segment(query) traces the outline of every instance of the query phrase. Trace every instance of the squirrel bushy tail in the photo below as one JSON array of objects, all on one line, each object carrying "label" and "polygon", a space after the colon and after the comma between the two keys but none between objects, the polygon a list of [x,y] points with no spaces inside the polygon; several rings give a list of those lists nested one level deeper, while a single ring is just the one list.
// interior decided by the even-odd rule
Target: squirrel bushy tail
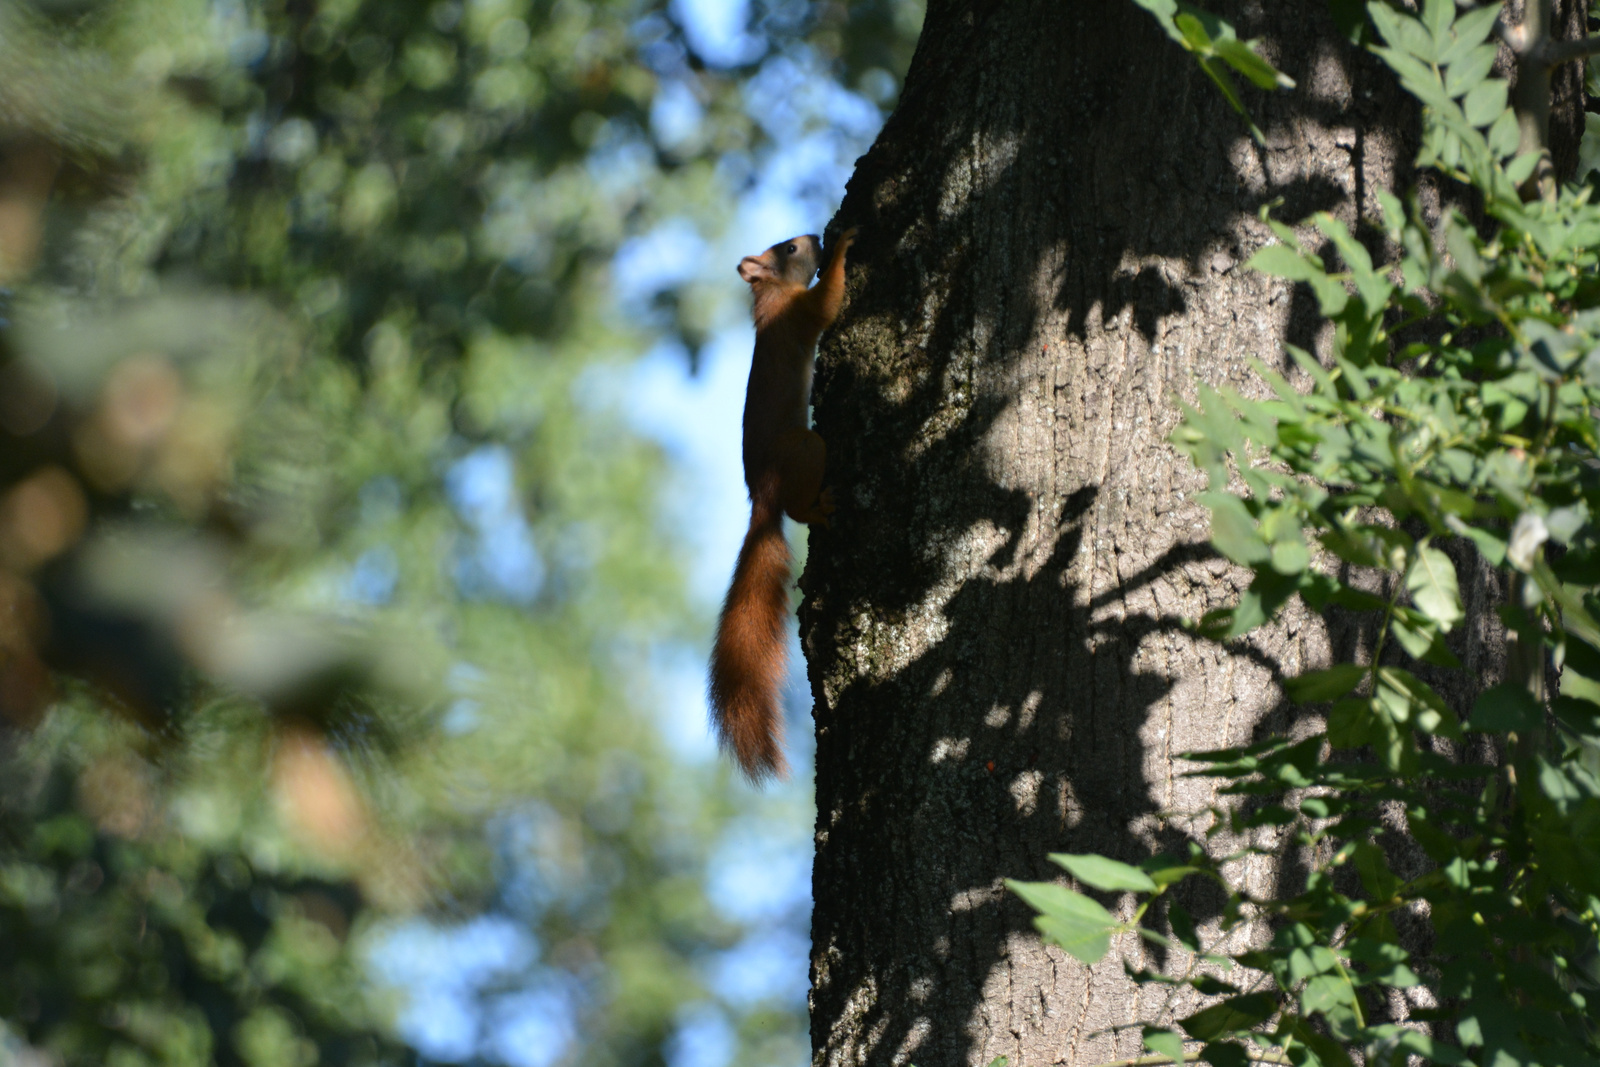
[{"label": "squirrel bushy tail", "polygon": [[718,623],[710,665],[709,695],[715,731],[723,748],[731,750],[752,782],[787,772],[780,745],[782,722],[780,695],[786,657],[785,620],[789,610],[790,554],[781,529],[784,513],[797,522],[826,527],[836,507],[823,483],[827,452],[822,438],[808,427],[807,413],[813,360],[820,335],[837,319],[844,293],[844,256],[857,234],[853,227],[837,237],[824,264],[820,237],[805,234],[771,246],[762,254],[741,259],[737,273],[751,288],[755,340],[743,418],[742,460],[752,502],[750,525]]},{"label": "squirrel bushy tail", "polygon": [[782,777],[787,770],[780,746],[782,727],[780,691],[785,671],[785,621],[789,611],[790,553],[783,534],[781,509],[763,499],[753,501],[751,522],[718,623],[710,666],[709,694],[718,741],[735,755],[747,777],[755,782],[770,776]]}]

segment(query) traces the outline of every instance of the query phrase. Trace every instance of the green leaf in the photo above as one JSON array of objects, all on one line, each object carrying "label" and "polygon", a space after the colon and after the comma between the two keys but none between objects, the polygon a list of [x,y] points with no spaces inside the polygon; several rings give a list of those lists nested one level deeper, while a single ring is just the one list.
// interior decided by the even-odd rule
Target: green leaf
[{"label": "green leaf", "polygon": [[1199,502],[1210,508],[1212,513],[1212,543],[1233,562],[1246,566],[1268,562],[1272,551],[1258,531],[1256,522],[1242,501],[1238,497],[1226,492],[1207,492],[1196,495]]},{"label": "green leaf", "polygon": [[1140,866],[1160,889],[1182,880],[1191,874],[1199,872],[1200,868],[1167,855],[1158,855],[1147,858]]},{"label": "green leaf", "polygon": [[1296,539],[1280,540],[1273,543],[1271,547],[1270,566],[1281,575],[1292,576],[1302,573],[1310,564],[1310,553],[1303,541]]},{"label": "green leaf", "polygon": [[1249,115],[1241,99],[1224,62],[1216,56],[1205,56],[1198,59],[1199,65],[1234,110],[1246,119],[1248,127],[1254,140],[1259,144],[1265,145],[1265,134],[1249,119]]},{"label": "green leaf", "polygon": [[1563,680],[1569,672],[1575,672],[1590,679],[1600,679],[1600,650],[1574,634],[1568,634],[1565,644],[1562,667]]},{"label": "green leaf", "polygon": [[1490,531],[1474,526],[1462,526],[1455,531],[1471,540],[1492,566],[1501,566],[1504,562],[1507,545],[1503,538]]},{"label": "green leaf", "polygon": [[1402,202],[1393,192],[1380,187],[1376,192],[1384,219],[1385,228],[1391,239],[1397,239],[1407,222],[1406,212]]},{"label": "green leaf", "polygon": [[1450,29],[1455,17],[1455,0],[1425,0],[1422,12],[1422,22],[1432,38],[1434,47],[1441,53],[1450,41]]},{"label": "green leaf", "polygon": [[1189,984],[1200,993],[1207,996],[1220,996],[1226,994],[1235,994],[1239,992],[1239,987],[1209,975],[1201,975],[1189,980]]},{"label": "green leaf", "polygon": [[[1472,1067],[1474,1061],[1455,1046],[1412,1028],[1402,1028],[1395,1040],[1396,1051],[1421,1056],[1425,1062],[1441,1063],[1453,1067]],[[1498,1058],[1494,1061],[1498,1064],[1502,1061]]]},{"label": "green leaf", "polygon": [[1356,664],[1339,664],[1325,669],[1309,672],[1284,682],[1283,687],[1286,695],[1296,704],[1318,703],[1336,699],[1356,688],[1367,674],[1367,668]]},{"label": "green leaf", "polygon": [[1319,263],[1285,244],[1275,244],[1262,247],[1247,261],[1246,266],[1267,274],[1292,280],[1307,280],[1314,275],[1325,274]]},{"label": "green leaf", "polygon": [[1586,111],[1585,116],[1585,129],[1580,142],[1576,179],[1581,181],[1592,171],[1600,169],[1600,115]]},{"label": "green leaf", "polygon": [[1346,562],[1362,567],[1376,567],[1384,565],[1384,557],[1381,552],[1382,546],[1376,543],[1374,539],[1365,535],[1365,529],[1335,529],[1320,531],[1320,542],[1324,548]]},{"label": "green leaf", "polygon": [[1251,1060],[1244,1046],[1235,1041],[1219,1041],[1206,1044],[1201,1051],[1200,1058],[1214,1067],[1250,1067]]},{"label": "green leaf", "polygon": [[1397,43],[1400,32],[1398,24],[1404,16],[1380,0],[1371,0],[1366,6],[1367,14],[1383,40],[1390,43]]},{"label": "green leaf", "polygon": [[1324,1014],[1342,1005],[1350,1005],[1356,1002],[1355,991],[1348,980],[1338,974],[1323,974],[1312,978],[1307,982],[1301,994],[1301,1009],[1307,1014]]},{"label": "green leaf", "polygon": [[1411,57],[1430,63],[1436,59],[1436,52],[1432,36],[1418,19],[1397,12],[1378,2],[1368,4],[1368,14],[1385,40]]},{"label": "green leaf", "polygon": [[1178,10],[1177,0],[1133,0],[1137,5],[1143,8],[1155,18],[1175,41],[1182,43],[1183,39],[1181,32],[1177,29],[1174,23],[1174,18]]},{"label": "green leaf", "polygon": [[1255,993],[1231,998],[1179,1020],[1179,1025],[1193,1038],[1204,1041],[1238,1031],[1248,1029],[1270,1018],[1278,1009],[1278,1002],[1275,996],[1267,993]]},{"label": "green leaf", "polygon": [[1121,926],[1097,901],[1053,883],[1030,883],[1007,879],[1005,885],[1040,913],[1033,922],[1045,939],[1057,945],[1084,964],[1097,963],[1109,950],[1112,933]]},{"label": "green leaf", "polygon": [[1264,826],[1278,826],[1287,825],[1295,821],[1295,813],[1282,805],[1267,804],[1259,807],[1235,810],[1229,818],[1235,832]]},{"label": "green leaf", "polygon": [[1484,127],[1498,119],[1507,106],[1508,83],[1502,79],[1490,79],[1480,83],[1467,93],[1462,105],[1468,122],[1477,127]]},{"label": "green leaf", "polygon": [[1526,732],[1542,724],[1544,717],[1543,710],[1524,686],[1511,683],[1502,683],[1482,692],[1473,705],[1468,728],[1479,731],[1508,732]]},{"label": "green leaf", "polygon": [[1166,1056],[1175,1063],[1184,1063],[1184,1043],[1181,1035],[1171,1030],[1147,1025],[1143,1029],[1143,1042],[1146,1048],[1159,1055]]},{"label": "green leaf", "polygon": [[1454,564],[1445,553],[1424,543],[1418,547],[1406,580],[1407,588],[1416,607],[1436,623],[1442,632],[1447,632],[1464,617]]},{"label": "green leaf", "polygon": [[1503,158],[1513,155],[1520,146],[1520,133],[1514,112],[1508,110],[1502,113],[1491,126],[1487,134],[1488,147],[1496,157]]},{"label": "green leaf", "polygon": [[1456,656],[1450,651],[1436,625],[1420,612],[1408,609],[1397,608],[1390,620],[1391,633],[1408,654],[1419,660],[1441,666],[1456,668],[1461,666]]},{"label": "green leaf", "polygon": [[1168,919],[1175,937],[1188,951],[1196,953],[1200,951],[1200,943],[1197,926],[1191,914],[1178,901],[1172,901],[1168,909]]},{"label": "green leaf", "polygon": [[1473,49],[1449,65],[1445,80],[1445,92],[1453,97],[1458,97],[1476,87],[1490,74],[1498,51],[1494,45],[1482,45]]},{"label": "green leaf", "polygon": [[1552,711],[1565,728],[1574,735],[1584,739],[1591,744],[1600,741],[1600,704],[1567,696],[1558,696],[1552,700]]},{"label": "green leaf", "polygon": [[1321,611],[1330,603],[1355,611],[1385,611],[1390,606],[1386,600],[1369,592],[1353,588],[1329,578],[1324,574],[1314,573],[1304,577],[1301,582],[1300,591],[1303,598],[1314,610]]},{"label": "green leaf", "polygon": [[1407,988],[1421,983],[1420,979],[1408,965],[1409,955],[1400,945],[1370,938],[1356,937],[1347,940],[1343,950],[1347,956],[1365,965],[1369,969],[1365,980],[1399,988]]},{"label": "green leaf", "polygon": [[1353,698],[1340,701],[1330,710],[1327,723],[1327,736],[1330,744],[1336,748],[1356,748],[1369,743],[1374,719],[1372,700],[1363,698]]},{"label": "green leaf", "polygon": [[1361,0],[1329,0],[1329,11],[1339,32],[1350,44],[1359,46],[1367,36],[1367,25]]},{"label": "green leaf", "polygon": [[1241,596],[1239,603],[1233,610],[1227,631],[1223,636],[1228,639],[1242,635],[1267,622],[1273,615],[1296,591],[1298,584],[1295,578],[1280,575],[1267,569],[1257,571],[1255,579]]},{"label": "green leaf", "polygon": [[1262,57],[1247,43],[1234,39],[1225,39],[1215,42],[1215,51],[1232,67],[1258,88],[1266,90],[1294,88],[1295,82]]},{"label": "green leaf", "polygon": [[1287,963],[1287,971],[1290,985],[1298,984],[1322,972],[1328,968],[1319,966],[1313,960],[1311,953],[1302,948],[1296,948],[1289,953]]},{"label": "green leaf", "polygon": [[[1314,1067],[1353,1067],[1350,1057],[1342,1043],[1313,1029],[1303,1020],[1297,1020],[1294,1030],[1295,1037],[1315,1054]],[[1313,1067],[1312,1063],[1305,1067]]]},{"label": "green leaf", "polygon": [[1065,869],[1081,882],[1104,891],[1121,891],[1154,892],[1158,887],[1146,872],[1142,869],[1095,854],[1073,854],[1053,853],[1047,858]]},{"label": "green leaf", "polygon": [[1144,926],[1135,927],[1135,932],[1146,940],[1165,949],[1170,949],[1172,945],[1172,940],[1166,936]]},{"label": "green leaf", "polygon": [[1537,167],[1542,157],[1542,152],[1527,152],[1518,155],[1505,165],[1505,172],[1508,180],[1514,185],[1520,185],[1529,178]]},{"label": "green leaf", "polygon": [[1199,386],[1197,398],[1198,407],[1186,411],[1186,421],[1204,434],[1210,447],[1227,451],[1237,451],[1245,444],[1242,425],[1224,397],[1209,386],[1203,383]]},{"label": "green leaf", "polygon": [[1550,571],[1548,565],[1538,562],[1535,566],[1535,576],[1544,592],[1553,598],[1561,608],[1562,624],[1571,633],[1576,634],[1592,645],[1600,646],[1600,626],[1582,599],[1560,583]]},{"label": "green leaf", "polygon": [[1421,732],[1454,738],[1459,737],[1459,725],[1455,713],[1429,685],[1411,673],[1400,668],[1384,666],[1377,669],[1376,676],[1378,684],[1376,693],[1379,703],[1391,712],[1396,723],[1409,723]]},{"label": "green leaf", "polygon": [[1315,224],[1334,244],[1347,267],[1369,315],[1380,314],[1394,288],[1381,273],[1374,271],[1370,254],[1353,236],[1343,222],[1325,212],[1319,212],[1315,217]]},{"label": "green leaf", "polygon": [[1335,392],[1333,380],[1327,369],[1322,366],[1314,355],[1299,346],[1285,344],[1284,349],[1301,369],[1311,378],[1317,390],[1330,395]]},{"label": "green leaf", "polygon": [[1408,654],[1420,660],[1429,653],[1437,637],[1437,629],[1434,624],[1419,612],[1410,617],[1404,616],[1397,610],[1390,620],[1390,633]]},{"label": "green leaf", "polygon": [[1356,842],[1354,850],[1354,864],[1369,899],[1376,903],[1383,903],[1393,897],[1398,880],[1390,870],[1387,856],[1379,846],[1367,841]]},{"label": "green leaf", "polygon": [[1319,311],[1324,317],[1333,318],[1339,315],[1349,304],[1349,294],[1343,282],[1324,273],[1317,273],[1307,279],[1319,302]]},{"label": "green leaf", "polygon": [[1577,505],[1554,508],[1544,517],[1545,524],[1551,538],[1564,545],[1571,545],[1580,532],[1588,525],[1590,518],[1587,506],[1581,500]]},{"label": "green leaf", "polygon": [[1487,40],[1492,31],[1501,9],[1497,4],[1486,4],[1480,7],[1462,13],[1453,25],[1453,32],[1457,43],[1441,57],[1443,62],[1454,62],[1457,50],[1474,48]]},{"label": "green leaf", "polygon": [[1428,60],[1420,60],[1410,53],[1396,49],[1373,49],[1399,76],[1406,89],[1426,105],[1443,110],[1450,110],[1455,105],[1443,91],[1442,82]]},{"label": "green leaf", "polygon": [[1176,978],[1145,968],[1136,969],[1132,967],[1124,959],[1123,964],[1125,975],[1140,985],[1151,984],[1157,984],[1171,986],[1182,984]]},{"label": "green leaf", "polygon": [[1185,44],[1190,50],[1205,54],[1212,50],[1212,39],[1199,19],[1186,11],[1178,14],[1173,20],[1179,31]]}]

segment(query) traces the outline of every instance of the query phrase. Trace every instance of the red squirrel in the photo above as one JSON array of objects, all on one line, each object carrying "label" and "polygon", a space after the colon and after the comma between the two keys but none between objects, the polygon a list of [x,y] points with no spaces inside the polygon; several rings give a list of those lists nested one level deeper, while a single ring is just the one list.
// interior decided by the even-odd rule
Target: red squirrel
[{"label": "red squirrel", "polygon": [[752,507],[750,524],[719,619],[710,664],[709,694],[718,741],[734,755],[751,781],[787,773],[781,746],[780,688],[785,668],[785,634],[791,559],[781,523],[785,512],[795,521],[826,526],[836,506],[822,484],[826,454],[824,440],[807,426],[813,359],[819,336],[837,318],[843,294],[845,255],[857,235],[852,227],[834,241],[817,285],[806,288],[822,261],[821,240],[813,234],[793,238],[740,261],[738,273],[751,287],[756,338],[743,419],[743,464]]}]

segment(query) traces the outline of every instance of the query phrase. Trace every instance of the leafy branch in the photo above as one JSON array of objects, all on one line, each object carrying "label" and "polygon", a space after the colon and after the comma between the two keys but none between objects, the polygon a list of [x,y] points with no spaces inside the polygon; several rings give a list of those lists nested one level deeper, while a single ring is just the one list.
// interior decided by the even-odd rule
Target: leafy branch
[{"label": "leafy branch", "polygon": [[1253,138],[1260,144],[1265,145],[1265,136],[1248,113],[1230,70],[1263,90],[1293,88],[1295,83],[1290,77],[1277,69],[1257,51],[1258,42],[1240,40],[1231,24],[1181,0],[1133,0],[1151,14],[1174,41],[1196,57],[1198,64],[1237,113],[1245,119]]},{"label": "leafy branch", "polygon": [[[1176,977],[1126,965],[1137,982],[1167,984],[1169,997],[1142,1033],[1150,1054],[1122,1064],[1276,1062],[1304,1067],[1397,1066],[1411,1059],[1462,1065],[1595,1062],[1600,1051],[1600,511],[1600,215],[1588,187],[1549,184],[1543,139],[1527,137],[1528,102],[1492,74],[1499,9],[1425,0],[1417,14],[1369,3],[1375,51],[1423,107],[1420,163],[1475,189],[1491,226],[1478,227],[1453,210],[1431,223],[1417,204],[1380,190],[1382,263],[1342,220],[1324,212],[1295,228],[1262,213],[1278,240],[1254,254],[1250,266],[1309,289],[1332,331],[1324,358],[1289,346],[1283,369],[1254,364],[1274,396],[1263,401],[1202,385],[1172,439],[1208,475],[1213,545],[1253,578],[1238,603],[1193,622],[1197,635],[1228,642],[1266,623],[1292,598],[1366,618],[1374,637],[1364,661],[1335,663],[1285,681],[1285,699],[1325,712],[1324,730],[1299,741],[1273,736],[1252,745],[1185,755],[1220,785],[1211,828],[1183,859],[1156,856],[1134,866],[1095,856],[1051,856],[1085,887],[1135,896],[1131,918],[1121,922],[1094,899],[1056,883],[1008,883],[1035,910],[1042,935],[1085,963],[1100,959],[1123,932],[1188,956]],[[1427,681],[1465,670],[1450,643],[1467,619],[1453,557],[1469,551],[1497,570],[1510,594],[1498,614],[1511,640],[1506,679],[1458,709]],[[1224,867],[1240,855],[1289,855],[1312,857],[1303,886],[1260,900],[1229,884]],[[1222,887],[1227,899],[1203,946],[1197,921],[1169,897],[1174,887],[1196,877]],[[1424,986],[1439,1008],[1406,1024],[1380,1021],[1381,992]],[[1396,812],[1431,866],[1402,878],[1388,851]],[[1393,923],[1398,912],[1428,916],[1434,947],[1415,958]],[[1217,1001],[1167,1025],[1173,993],[1181,987]],[[1219,839],[1271,828],[1277,840],[1216,856]],[[1468,733],[1505,758],[1476,764],[1459,755]],[[1541,44],[1526,53],[1546,68],[1577,49]],[[1533,0],[1521,30],[1538,38],[1541,3]],[[1252,935],[1249,949],[1226,948],[1237,933]],[[1201,969],[1255,978],[1232,984]],[[1544,685],[1550,667],[1561,673],[1554,693]],[[1151,906],[1168,896],[1164,924]],[[1229,37],[1212,23],[1206,39]]]}]

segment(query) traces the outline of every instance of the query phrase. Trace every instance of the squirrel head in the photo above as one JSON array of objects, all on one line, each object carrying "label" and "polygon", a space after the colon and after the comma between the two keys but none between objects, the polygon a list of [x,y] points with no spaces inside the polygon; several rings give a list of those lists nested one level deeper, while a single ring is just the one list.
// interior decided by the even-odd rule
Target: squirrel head
[{"label": "squirrel head", "polygon": [[741,278],[752,286],[775,283],[805,287],[820,268],[822,261],[821,241],[818,235],[800,235],[777,243],[758,256],[747,256],[741,260],[738,269]]}]

